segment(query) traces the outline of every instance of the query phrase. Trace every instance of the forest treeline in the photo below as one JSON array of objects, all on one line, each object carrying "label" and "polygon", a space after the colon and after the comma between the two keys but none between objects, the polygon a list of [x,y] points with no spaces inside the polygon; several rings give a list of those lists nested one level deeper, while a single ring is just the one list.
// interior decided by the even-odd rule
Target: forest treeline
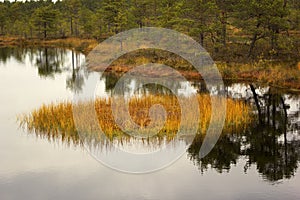
[{"label": "forest treeline", "polygon": [[211,53],[215,58],[226,59],[230,57],[235,59],[256,58],[261,56],[273,59],[277,58],[294,60],[299,57],[300,51],[300,0],[294,0],[63,0],[53,1],[49,0],[29,1],[19,1],[11,2],[7,0],[0,2],[0,35],[28,39],[46,39],[75,37],[96,39],[100,41],[122,31],[139,27],[151,26],[169,28],[187,34],[195,39]]}]

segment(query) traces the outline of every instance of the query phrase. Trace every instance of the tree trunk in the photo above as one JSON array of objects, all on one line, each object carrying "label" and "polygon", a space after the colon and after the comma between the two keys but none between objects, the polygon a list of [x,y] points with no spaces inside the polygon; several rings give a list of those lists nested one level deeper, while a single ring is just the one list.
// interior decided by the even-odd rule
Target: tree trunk
[{"label": "tree trunk", "polygon": [[[252,54],[255,46],[255,44],[258,39],[258,35],[259,37],[258,33],[255,33],[252,39],[249,52],[248,55],[249,58]],[[260,23],[259,22],[256,26],[257,30],[260,26]]]},{"label": "tree trunk", "polygon": [[200,44],[203,48],[204,44],[204,34],[202,33],[201,32],[199,36]]},{"label": "tree trunk", "polygon": [[270,108],[272,95],[273,94],[269,94],[268,96],[267,109],[267,122],[269,126],[270,123]]},{"label": "tree trunk", "polygon": [[257,36],[259,35],[255,34],[254,34],[253,38],[252,38],[250,47],[248,55],[248,57],[251,57],[255,46],[256,40],[257,42]]},{"label": "tree trunk", "polygon": [[286,120],[288,116],[287,113],[287,109],[289,108],[287,108],[285,103],[283,97],[280,97],[280,98],[283,108],[285,116],[285,118]]},{"label": "tree trunk", "polygon": [[258,112],[259,122],[261,124],[263,124],[262,113],[258,98],[258,96],[253,85],[251,84],[250,83],[250,88],[253,94],[253,95],[255,102]]},{"label": "tree trunk", "polygon": [[47,74],[49,71],[49,67],[48,54],[48,50],[49,49],[45,48],[45,56],[46,66]]},{"label": "tree trunk", "polygon": [[275,131],[276,128],[276,107],[275,103],[276,105],[275,95],[272,100],[272,124],[274,128]]},{"label": "tree trunk", "polygon": [[285,155],[285,162],[286,166],[288,165],[288,161],[287,156],[288,155],[287,148],[287,122],[288,118],[287,120],[288,117],[287,112],[287,108],[284,101],[283,97],[280,98],[280,99],[283,107],[285,116],[284,117],[284,126],[283,124],[284,128],[283,132],[284,134],[284,139]]},{"label": "tree trunk", "polygon": [[72,70],[74,74],[75,71],[75,66],[74,55],[74,51],[72,49],[72,55],[71,53],[72,57]]},{"label": "tree trunk", "polygon": [[271,48],[272,50],[276,50],[278,45],[277,44],[277,35],[279,32],[279,30],[277,29],[273,29],[272,31],[271,29],[272,34],[271,39]]},{"label": "tree trunk", "polygon": [[222,14],[222,42],[224,47],[226,47],[226,43],[227,31],[227,26],[226,28],[227,24],[227,15],[225,11],[223,11]]},{"label": "tree trunk", "polygon": [[44,39],[48,38],[47,37],[47,23],[45,21],[43,25],[44,25]]},{"label": "tree trunk", "polygon": [[73,18],[71,16],[70,21],[70,25],[71,35],[73,35]]}]

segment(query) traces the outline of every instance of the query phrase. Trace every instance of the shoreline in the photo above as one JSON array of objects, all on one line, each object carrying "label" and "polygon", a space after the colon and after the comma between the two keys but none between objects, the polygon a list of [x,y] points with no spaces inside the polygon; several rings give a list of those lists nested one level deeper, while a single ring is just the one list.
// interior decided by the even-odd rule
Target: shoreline
[{"label": "shoreline", "polygon": [[65,48],[77,51],[82,53],[86,55],[95,48],[98,44],[97,40],[91,39],[84,39],[72,37],[68,38],[50,39],[39,39],[33,38],[35,39],[29,39],[13,37],[0,37],[0,48],[5,47],[19,47],[23,48],[30,47],[39,47],[60,48]]},{"label": "shoreline", "polygon": [[[292,69],[278,66],[262,67],[251,67],[248,65],[244,65],[240,64],[233,66],[225,66],[221,64],[216,63],[220,72],[223,81],[237,82],[254,83],[261,85],[269,86],[283,90],[287,90],[293,92],[300,93],[300,71],[296,68]],[[139,65],[111,65],[104,71],[106,72],[114,74],[121,77],[124,74],[128,72],[136,66]],[[140,76],[157,77],[162,76],[168,78],[172,77],[175,80],[178,75],[162,71],[152,71],[148,70],[146,71],[142,71],[141,74],[134,74]],[[187,70],[175,69],[188,80],[196,80],[198,81],[203,79],[199,73],[195,70]],[[95,67],[88,70],[95,71],[103,71],[102,67]],[[210,78],[217,78],[213,74]]]},{"label": "shoreline", "polygon": [[[300,63],[296,66],[291,67],[289,66],[283,66],[283,64],[272,65],[271,63],[256,63],[252,64],[236,63],[227,63],[218,61],[216,64],[222,76],[224,81],[234,81],[251,82],[268,85],[277,88],[284,89],[295,92],[300,92]],[[40,40],[42,39],[29,39],[13,37],[0,37],[0,48],[7,47],[19,47],[23,48],[30,47],[38,47],[61,48],[71,49],[83,53],[85,56],[97,46],[99,42],[93,39],[69,38]],[[128,65],[115,64],[108,68],[107,71],[118,74],[125,73],[138,64]],[[202,79],[198,72],[191,70],[175,69],[178,71],[185,77],[190,80],[197,80]],[[99,68],[93,68],[91,70],[99,71]],[[151,76],[154,72],[148,72]]]}]

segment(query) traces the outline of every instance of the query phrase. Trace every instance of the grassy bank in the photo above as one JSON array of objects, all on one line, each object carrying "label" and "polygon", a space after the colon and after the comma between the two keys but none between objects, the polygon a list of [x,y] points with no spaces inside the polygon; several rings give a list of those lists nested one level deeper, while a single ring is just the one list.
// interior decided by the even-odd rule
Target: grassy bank
[{"label": "grassy bank", "polygon": [[258,83],[264,85],[276,87],[276,88],[287,89],[291,91],[300,92],[300,63],[296,64],[277,63],[273,63],[265,61],[266,62],[257,62],[250,64],[245,64],[233,63],[229,64],[225,63],[216,63],[221,73],[224,80],[243,81]]},{"label": "grassy bank", "polygon": [[26,48],[27,47],[49,47],[58,48],[56,47],[72,49],[83,53],[86,55],[95,47],[96,47],[98,43],[96,40],[90,39],[71,38],[57,39],[48,39],[44,40],[40,39],[29,39],[13,37],[0,37],[0,47],[22,47]]},{"label": "grassy bank", "polygon": [[[269,86],[300,92],[300,62],[295,61],[283,62],[273,60],[269,60],[261,58],[261,59],[251,61],[243,63],[234,62],[216,61],[215,62],[224,80],[236,82],[250,82],[259,84]],[[149,63],[160,63],[174,68],[182,74],[185,78],[192,80],[198,80],[202,78],[198,71],[195,70],[191,64],[184,60],[182,58],[171,53],[150,51],[148,52],[143,50],[139,52],[133,52],[121,57],[113,63],[108,69],[108,71],[121,74],[129,71],[135,66],[137,66]],[[142,72],[149,76],[154,75],[159,75],[170,76],[175,75],[164,72],[156,72],[149,70],[144,72]],[[91,70],[100,70],[102,67],[95,67]]]},{"label": "grassy bank", "polygon": [[[283,62],[259,58],[259,59],[243,62],[230,62],[223,60],[216,61],[217,66],[224,80],[239,81],[249,81],[272,86],[300,92],[300,64],[297,60],[286,62],[288,61]],[[116,73],[125,73],[135,66],[148,63],[160,63],[171,66],[177,70],[188,79],[202,79],[198,72],[194,70],[190,64],[181,58],[169,52],[149,50],[142,50],[126,54],[113,63],[107,70]],[[49,39],[45,40],[35,39],[27,39],[11,37],[0,37],[0,47],[42,47],[58,47],[72,49],[79,51],[87,55],[93,48],[97,46],[98,42],[92,39],[69,38],[61,39]],[[100,70],[97,67],[91,70]],[[148,73],[152,74],[156,72],[149,71]]]}]

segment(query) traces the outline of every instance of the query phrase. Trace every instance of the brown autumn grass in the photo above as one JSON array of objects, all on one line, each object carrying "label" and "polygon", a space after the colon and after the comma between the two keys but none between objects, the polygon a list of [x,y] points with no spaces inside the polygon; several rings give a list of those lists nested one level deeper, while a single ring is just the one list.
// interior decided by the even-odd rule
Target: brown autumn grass
[{"label": "brown autumn grass", "polygon": [[79,51],[85,54],[88,54],[94,48],[99,44],[96,40],[92,39],[75,38],[73,37],[69,38],[49,39],[40,39],[36,38],[28,39],[16,37],[10,37],[4,36],[6,37],[0,37],[0,48],[1,46],[8,47],[49,47],[58,48],[56,47],[72,49]]},{"label": "brown autumn grass", "polygon": [[[296,91],[300,91],[300,64],[296,62],[283,62],[259,58],[259,59],[243,63],[228,62],[220,61],[216,62],[216,65],[222,76],[223,80],[244,81],[251,81],[253,82]],[[169,52],[154,50],[138,50],[122,56],[113,62],[107,70],[108,71],[119,74],[125,73],[132,69],[133,67],[149,63],[158,63],[173,67],[185,77],[190,80],[198,80],[202,78],[198,71],[195,70],[192,65],[177,55]],[[103,68],[100,66],[92,66],[90,70],[99,70]],[[153,70],[148,70],[145,74],[150,75],[154,74]],[[168,76],[172,76],[172,74],[168,74]]]},{"label": "brown autumn grass", "polygon": [[[253,62],[245,63],[238,63],[221,61],[216,63],[219,70],[224,80],[251,81],[287,89],[291,89],[296,91],[300,91],[300,64],[296,62],[292,67],[289,63],[276,63],[263,59],[258,59]],[[122,57],[115,61],[109,69],[107,70],[118,73],[125,73],[133,67],[139,65],[147,63],[161,63],[173,67],[188,79],[197,79],[201,78],[198,72],[194,70],[190,64],[184,60],[165,52],[154,53],[150,51],[148,53],[136,51]],[[30,47],[35,46],[44,47],[57,47],[74,49],[87,55],[89,53],[98,45],[98,41],[91,39],[74,38],[52,39],[43,40],[41,39],[29,39],[14,37],[0,37],[0,46],[12,46]],[[97,70],[96,66],[91,70]]]},{"label": "brown autumn grass", "polygon": [[[18,119],[21,127],[25,128],[30,132],[35,133],[40,136],[47,137],[48,139],[55,138],[68,138],[68,140],[78,141],[78,135],[73,118],[73,107],[72,103],[68,101],[54,104],[44,105],[28,114],[21,115]],[[140,126],[141,131],[150,124],[149,109],[153,104],[159,104],[163,106],[166,111],[166,120],[162,129],[158,131],[154,128],[150,127],[150,131],[157,131],[156,137],[166,137],[170,140],[176,135],[181,122],[181,117],[180,106],[175,96],[165,95],[152,95],[139,98],[135,97],[130,99],[129,104],[129,111],[133,121]],[[250,106],[241,101],[233,100],[233,99],[226,99],[227,107],[225,125],[223,129],[223,133],[229,133],[243,131],[252,120],[251,110]],[[98,119],[98,122],[102,130],[109,139],[119,138],[124,136],[129,137],[119,127],[114,120],[111,109],[111,99],[98,98],[94,104]],[[195,120],[192,110],[186,114],[187,118],[181,125],[185,130],[189,130],[192,126],[198,126],[198,134],[205,134],[207,128],[211,119],[211,99],[209,95],[197,95],[200,112],[200,121]],[[91,102],[82,102],[77,104],[85,116],[79,119],[86,131],[87,137],[98,137],[96,129],[85,120],[89,119],[89,113],[83,108],[90,106]],[[213,119],[216,121],[220,120],[222,115],[218,115]],[[128,132],[133,128],[129,126],[125,126]],[[188,104],[190,99],[185,97]],[[220,97],[211,97],[215,99]]]},{"label": "brown autumn grass", "polygon": [[300,71],[296,65],[288,66],[284,66],[283,64],[275,63],[276,64],[265,61],[249,64],[232,64],[218,63],[217,65],[224,79],[239,80],[253,81],[254,82],[265,84],[276,87],[286,88],[287,89],[296,90],[300,91]]}]

